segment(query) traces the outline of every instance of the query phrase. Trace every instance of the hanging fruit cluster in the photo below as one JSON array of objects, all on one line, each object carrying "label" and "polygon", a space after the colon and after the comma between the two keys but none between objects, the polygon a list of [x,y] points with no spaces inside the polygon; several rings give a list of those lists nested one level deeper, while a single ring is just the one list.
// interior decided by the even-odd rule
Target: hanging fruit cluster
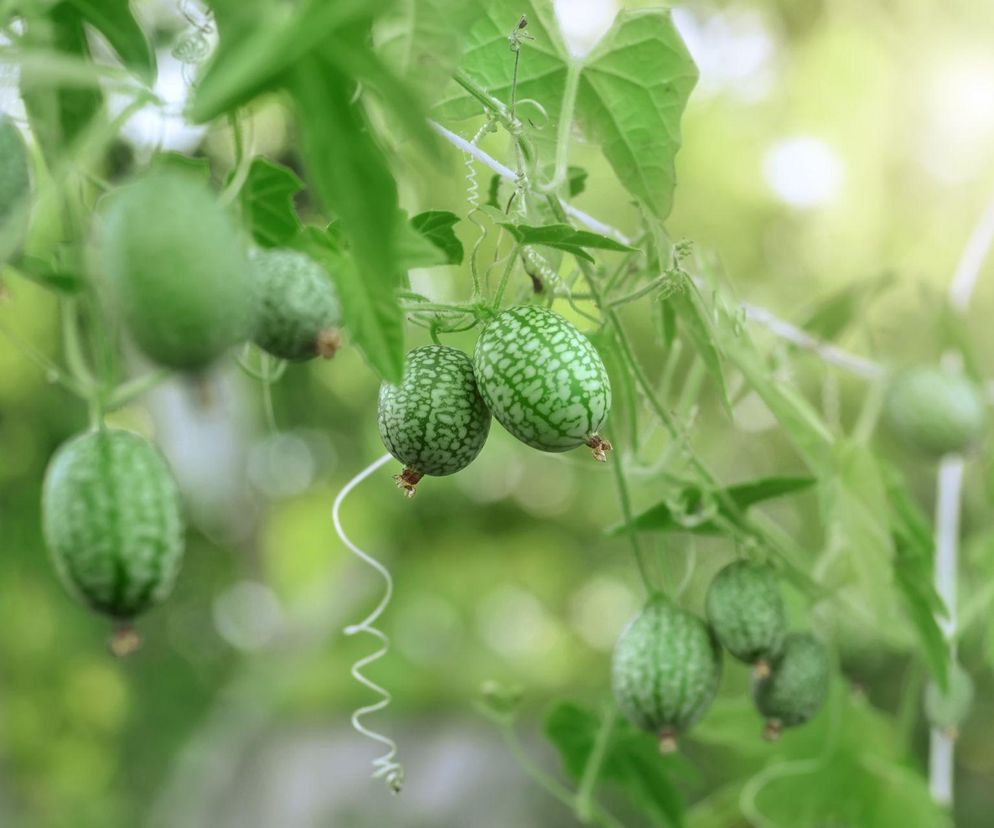
[{"label": "hanging fruit cluster", "polygon": [[677,749],[677,737],[688,730],[705,712],[715,697],[721,674],[721,648],[753,668],[753,701],[766,722],[763,735],[774,740],[783,728],[797,726],[809,720],[824,703],[831,677],[831,661],[825,645],[809,633],[787,632],[783,604],[774,573],[766,566],[739,560],[726,566],[714,579],[706,597],[707,621],[677,606],[660,593],[650,597],[642,611],[623,630],[615,646],[612,665],[612,685],[617,704],[633,723],[658,737],[661,751],[667,753]]}]

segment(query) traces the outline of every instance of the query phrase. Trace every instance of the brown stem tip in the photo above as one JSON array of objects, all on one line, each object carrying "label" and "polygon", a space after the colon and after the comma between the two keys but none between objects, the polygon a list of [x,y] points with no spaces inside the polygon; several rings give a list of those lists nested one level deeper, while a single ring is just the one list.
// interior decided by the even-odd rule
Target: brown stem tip
[{"label": "brown stem tip", "polygon": [[109,650],[115,657],[123,658],[137,651],[141,645],[141,636],[129,622],[121,622],[116,625],[108,643]]},{"label": "brown stem tip", "polygon": [[595,460],[602,462],[606,461],[606,454],[613,448],[611,443],[598,435],[595,434],[586,441],[586,445],[591,449]]},{"label": "brown stem tip", "polygon": [[763,738],[771,742],[777,742],[782,732],[782,725],[780,721],[775,719],[770,719],[765,723],[763,731]]},{"label": "brown stem tip", "polygon": [[322,358],[329,359],[333,357],[342,345],[342,339],[339,331],[332,329],[321,331],[318,335],[315,344],[316,353]]},{"label": "brown stem tip", "polygon": [[393,478],[397,485],[403,492],[406,498],[412,498],[415,494],[415,488],[417,484],[422,478],[423,474],[407,467],[405,467],[402,472],[394,476]]},{"label": "brown stem tip", "polygon": [[759,658],[753,665],[752,672],[755,679],[760,680],[770,677],[771,669],[769,661],[764,658]]},{"label": "brown stem tip", "polygon": [[678,750],[677,733],[671,729],[665,729],[659,733],[659,750],[661,754],[666,755],[672,754]]}]

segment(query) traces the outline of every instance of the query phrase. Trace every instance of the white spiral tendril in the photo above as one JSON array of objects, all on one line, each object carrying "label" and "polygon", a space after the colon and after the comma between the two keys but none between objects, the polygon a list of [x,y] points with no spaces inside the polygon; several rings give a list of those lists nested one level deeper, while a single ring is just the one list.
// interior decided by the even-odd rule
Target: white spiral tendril
[{"label": "white spiral tendril", "polygon": [[397,745],[393,740],[364,726],[361,721],[364,716],[387,708],[393,697],[388,691],[365,676],[361,671],[366,667],[386,655],[390,644],[388,636],[373,625],[385,610],[390,601],[393,591],[393,580],[387,568],[362,550],[347,537],[341,524],[340,511],[344,499],[359,484],[392,459],[390,454],[385,454],[361,471],[344,486],[335,499],[332,511],[334,527],[340,539],[354,554],[380,574],[385,582],[385,591],[376,608],[362,621],[344,628],[345,635],[354,635],[365,632],[383,643],[379,649],[355,662],[350,671],[354,679],[381,697],[377,702],[357,709],[351,717],[352,727],[362,735],[385,746],[388,751],[372,762],[374,769],[373,778],[383,778],[393,792],[397,793],[401,790],[404,779],[404,769],[394,758],[397,752]]}]

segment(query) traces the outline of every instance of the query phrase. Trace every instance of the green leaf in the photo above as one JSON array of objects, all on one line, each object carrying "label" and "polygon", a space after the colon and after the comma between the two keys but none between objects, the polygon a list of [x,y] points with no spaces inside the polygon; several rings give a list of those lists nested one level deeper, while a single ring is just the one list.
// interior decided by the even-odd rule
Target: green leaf
[{"label": "green leaf", "polygon": [[[634,517],[632,523],[638,531],[685,531],[697,534],[721,534],[724,530],[706,513],[706,509],[713,509],[727,521],[736,521],[735,514],[720,504],[722,499],[713,493],[706,493],[696,484],[687,484],[668,498]],[[730,486],[723,490],[726,496],[742,511],[758,503],[806,490],[818,482],[813,477],[767,477]],[[609,528],[606,533],[611,537],[621,535],[627,529],[623,523]]]},{"label": "green leaf", "polygon": [[396,297],[401,271],[396,248],[398,206],[396,185],[380,148],[373,140],[360,108],[352,103],[352,83],[333,66],[315,57],[296,68],[291,86],[295,100],[303,157],[311,182],[323,204],[338,215],[357,267],[354,281],[349,275],[347,290],[342,291],[343,310],[354,340],[384,379],[399,383],[403,364],[403,315]]},{"label": "green leaf", "polygon": [[500,210],[499,199],[499,193],[501,181],[501,175],[495,174],[491,177],[488,189],[487,198],[485,205],[493,208],[496,210]]},{"label": "green leaf", "polygon": [[458,265],[462,263],[464,255],[463,247],[454,230],[454,226],[460,220],[458,216],[452,212],[435,210],[423,212],[414,216],[410,221],[411,225],[423,236],[445,254],[445,264]]},{"label": "green leaf", "polygon": [[289,243],[299,232],[300,224],[294,204],[294,195],[304,187],[304,183],[291,169],[263,158],[257,158],[252,161],[248,175],[239,194],[239,201],[242,211],[243,220],[256,242],[265,247],[280,247]]},{"label": "green leaf", "polygon": [[415,228],[412,221],[408,220],[404,212],[400,211],[397,229],[396,241],[399,266],[403,272],[415,268],[427,268],[445,265],[449,263],[446,253]]},{"label": "green leaf", "polygon": [[17,273],[25,278],[53,291],[67,295],[75,295],[81,292],[86,284],[85,276],[57,263],[52,263],[32,257],[25,256],[15,263]]},{"label": "green leaf", "polygon": [[727,413],[731,416],[731,408],[727,393],[722,366],[722,359],[718,351],[711,317],[697,288],[689,277],[684,276],[682,280],[682,289],[676,290],[670,294],[666,303],[675,313],[683,324],[683,329],[703,362],[708,373],[717,387],[721,401]]},{"label": "green leaf", "polygon": [[267,4],[250,17],[240,16],[233,10],[230,32],[225,37],[224,28],[215,58],[198,85],[190,109],[190,117],[194,122],[203,123],[236,109],[261,93],[283,84],[289,71],[307,59],[314,50],[335,48],[333,33],[359,20],[367,20],[385,4],[386,0],[306,0],[301,5]]},{"label": "green leaf", "polygon": [[[660,755],[657,740],[651,735],[635,730],[627,721],[615,718],[600,768],[599,779],[623,789],[631,802],[655,826],[682,826],[684,822],[682,799],[670,781],[668,771],[678,766],[681,761],[678,757],[665,758]],[[566,701],[556,703],[547,714],[544,726],[545,735],[558,752],[566,774],[577,781],[582,778],[599,732],[604,723],[594,712]]]},{"label": "green leaf", "polygon": [[85,21],[101,32],[126,66],[149,86],[154,82],[156,71],[155,56],[147,39],[131,13],[128,0],[66,0],[80,14]]},{"label": "green leaf", "polygon": [[569,197],[573,198],[580,194],[585,190],[588,173],[585,169],[577,166],[569,165],[568,170],[568,187]]},{"label": "green leaf", "polygon": [[846,330],[853,321],[858,318],[861,312],[865,312],[871,299],[894,282],[893,274],[885,274],[880,277],[872,279],[864,279],[847,286],[827,297],[814,308],[800,325],[803,329],[824,340],[833,340]]},{"label": "green leaf", "polygon": [[400,77],[407,78],[424,94],[434,94],[448,83],[462,56],[464,34],[480,13],[477,0],[461,0],[457,4],[447,0],[400,0],[375,23],[374,40],[378,52]]},{"label": "green leaf", "polygon": [[520,245],[542,245],[565,251],[589,262],[595,261],[584,248],[599,249],[613,251],[625,252],[635,250],[611,238],[590,232],[577,230],[566,224],[554,224],[539,226],[521,225],[505,222],[499,222]]},{"label": "green leaf", "polygon": [[670,211],[675,180],[674,159],[681,143],[680,122],[683,110],[698,77],[696,67],[671,19],[669,11],[658,9],[621,11],[614,26],[588,58],[580,77],[577,101],[577,116],[587,134],[599,142],[617,177],[630,193],[641,201],[659,218],[665,218]]}]

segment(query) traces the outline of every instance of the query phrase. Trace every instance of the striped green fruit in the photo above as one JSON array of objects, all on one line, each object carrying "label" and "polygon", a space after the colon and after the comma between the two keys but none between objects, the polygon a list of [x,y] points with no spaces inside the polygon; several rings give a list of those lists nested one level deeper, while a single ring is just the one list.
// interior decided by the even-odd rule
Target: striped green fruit
[{"label": "striped green fruit", "polygon": [[67,588],[96,610],[119,621],[127,621],[165,598],[170,592],[180,566],[184,545],[180,497],[172,473],[160,453],[143,437],[123,430],[100,430],[82,434],[62,446],[51,460],[44,480],[42,503],[44,533],[58,573]]},{"label": "striped green fruit", "polygon": [[193,371],[205,368],[231,346],[248,338],[251,319],[251,300],[247,261],[236,226],[206,185],[188,173],[175,170],[160,170],[145,176],[110,196],[99,232],[99,255],[113,309],[119,314],[137,345],[154,361],[171,368]]},{"label": "striped green fruit", "polygon": [[930,725],[944,732],[949,736],[954,737],[958,735],[959,729],[969,714],[973,704],[975,690],[973,681],[968,673],[958,664],[954,663],[949,671],[947,688],[944,692],[934,682],[930,682],[926,689],[925,700],[925,712]]},{"label": "striped green fruit", "polygon": [[596,459],[603,460],[611,445],[599,435],[611,407],[611,388],[605,367],[595,348],[569,321],[547,309],[533,304],[506,309],[488,323],[479,337],[475,350],[474,367],[481,393],[496,418],[514,437],[541,451],[562,452],[585,444],[593,449]]},{"label": "striped green fruit", "polygon": [[429,345],[411,351],[406,357],[402,380],[399,385],[384,383],[379,393],[378,416],[379,431],[385,446],[406,468],[394,478],[408,496],[413,495],[415,485],[424,475],[441,476],[452,474],[466,467],[480,453],[489,432],[491,415],[477,388],[471,360],[462,351],[439,345]]},{"label": "striped green fruit", "polygon": [[800,725],[809,720],[823,704],[827,694],[831,673],[830,658],[825,645],[811,634],[793,632],[785,637],[781,651],[774,661],[769,675],[753,681],[753,697],[758,710],[767,719],[764,734],[768,739],[775,740],[783,728]]},{"label": "striped green fruit", "polygon": [[252,295],[254,303],[253,342],[267,352],[284,360],[301,361],[318,356],[332,357],[339,346],[340,307],[334,288],[328,275],[320,265],[306,255],[295,251],[274,249],[259,252],[251,258]]},{"label": "striped green fruit", "polygon": [[714,698],[721,675],[721,653],[718,643],[705,623],[695,615],[679,608],[664,596],[657,594],[650,599],[642,611],[623,630],[614,649],[612,665],[612,685],[615,698],[621,710],[639,727],[658,735],[662,752],[670,752],[676,748],[676,738],[701,717]]},{"label": "striped green fruit", "polygon": [[30,176],[27,149],[19,129],[9,116],[0,116],[0,262],[16,251],[22,242],[27,223],[28,208],[27,199],[30,187]]},{"label": "striped green fruit", "polygon": [[768,673],[771,659],[777,655],[785,633],[785,616],[783,602],[774,573],[768,567],[741,560],[729,564],[716,575],[709,588],[706,600],[706,611],[709,622],[721,644],[737,659],[753,666],[757,676],[762,677]]},{"label": "striped green fruit", "polygon": [[889,386],[885,402],[885,416],[891,428],[904,443],[923,454],[936,457],[948,453],[964,451],[980,440],[988,424],[986,403],[980,388],[966,376],[931,367],[918,367],[897,376]]}]

